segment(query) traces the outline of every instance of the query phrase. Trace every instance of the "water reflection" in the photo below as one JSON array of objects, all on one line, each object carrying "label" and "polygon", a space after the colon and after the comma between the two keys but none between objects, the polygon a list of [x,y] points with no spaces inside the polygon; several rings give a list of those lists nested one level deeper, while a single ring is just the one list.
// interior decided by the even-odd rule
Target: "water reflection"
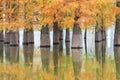
[{"label": "water reflection", "polygon": [[10,46],[10,52],[9,59],[10,63],[18,63],[19,61],[19,47],[17,46]]},{"label": "water reflection", "polygon": [[82,49],[72,49],[72,59],[74,72],[75,78],[75,80],[79,80],[78,76],[81,70],[82,62]]},{"label": "water reflection", "polygon": [[3,49],[4,45],[3,47],[3,42],[0,42],[0,61],[3,62]]},{"label": "water reflection", "polygon": [[47,48],[43,47],[45,48],[41,48],[41,54],[42,66],[43,71],[49,72],[49,63],[50,51],[50,47],[45,47]]},{"label": "water reflection", "polygon": [[24,56],[26,66],[27,65],[28,65],[32,66],[33,62],[33,58],[34,50],[34,44],[27,44],[23,46]]},{"label": "water reflection", "polygon": [[114,54],[115,58],[116,70],[116,80],[120,80],[120,47],[114,47]]},{"label": "water reflection", "polygon": [[[66,41],[66,56],[62,53],[65,52],[62,48],[63,46],[63,42],[61,39],[60,44],[54,44],[53,47],[53,52],[51,57],[50,54],[50,48],[45,48],[41,47],[41,57],[38,58],[41,58],[41,62],[39,62],[41,67],[43,71],[48,72],[46,73],[50,74],[61,77],[60,78],[60,80],[66,80],[68,79],[64,78],[70,74],[72,77],[75,77],[75,80],[79,80],[81,72],[82,73],[84,73],[84,64],[87,64],[88,68],[87,66],[86,72],[91,69],[89,65],[90,64],[92,65],[89,60],[90,60],[89,57],[90,57],[89,54],[94,54],[94,53],[89,53],[88,51],[87,63],[85,63],[85,56],[82,51],[81,49],[72,49],[72,56],[71,58],[70,51],[70,41]],[[95,54],[94,58],[95,62],[96,60],[100,66],[101,67],[95,67],[94,71],[91,72],[94,72],[89,74],[95,74],[95,78],[98,80],[104,80],[105,70],[104,65],[107,64],[108,64],[107,61],[108,58],[105,53],[106,49],[105,43],[107,42],[103,41],[101,42],[99,42],[95,43]],[[0,56],[1,62],[4,62],[3,52],[3,45],[4,45],[5,51],[6,61],[12,63],[17,63],[18,65],[19,57],[19,51],[20,51],[18,46],[9,46],[9,44],[4,44],[1,42],[0,43]],[[25,58],[21,58],[24,59],[25,65],[33,67],[32,65],[34,65],[33,60],[33,58],[37,58],[34,55],[34,44],[24,44],[23,48],[24,54],[23,53],[24,57]],[[116,78],[118,80],[120,80],[120,76],[119,78],[120,72],[120,61],[119,57],[120,57],[119,51],[120,53],[120,49],[119,47],[115,47],[115,55],[116,73],[117,73]],[[36,54],[40,54],[38,53],[36,52]],[[85,76],[87,75],[86,73]],[[38,72],[40,72],[39,70]],[[72,80],[74,80],[73,78]],[[52,61],[54,62],[51,62]]]},{"label": "water reflection", "polygon": [[59,45],[55,44],[57,45],[53,45],[53,55],[54,67],[54,74],[57,75],[58,75],[58,63],[59,51]]}]

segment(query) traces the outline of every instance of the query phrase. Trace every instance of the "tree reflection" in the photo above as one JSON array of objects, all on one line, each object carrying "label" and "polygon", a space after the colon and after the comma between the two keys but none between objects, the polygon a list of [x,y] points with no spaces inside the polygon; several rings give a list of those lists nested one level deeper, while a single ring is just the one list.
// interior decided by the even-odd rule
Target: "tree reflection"
[{"label": "tree reflection", "polygon": [[50,47],[45,47],[47,48],[43,47],[45,48],[41,48],[41,53],[42,65],[43,71],[47,71],[48,73],[49,69],[49,63],[50,51]]},{"label": "tree reflection", "polygon": [[23,46],[24,50],[23,48],[24,52],[25,64],[28,65],[32,66],[33,62],[33,58],[34,48],[34,44],[28,44]]},{"label": "tree reflection", "polygon": [[72,49],[72,59],[74,72],[75,78],[75,80],[79,80],[78,76],[81,70],[82,62],[82,49]]},{"label": "tree reflection", "polygon": [[54,74],[57,75],[58,75],[58,62],[59,50],[59,45],[53,45],[53,54],[54,66]]},{"label": "tree reflection", "polygon": [[0,42],[0,61],[3,62],[3,48],[4,50],[3,45],[4,45],[3,42]]},{"label": "tree reflection", "polygon": [[114,49],[115,62],[116,66],[116,80],[120,80],[120,47],[115,46]]}]

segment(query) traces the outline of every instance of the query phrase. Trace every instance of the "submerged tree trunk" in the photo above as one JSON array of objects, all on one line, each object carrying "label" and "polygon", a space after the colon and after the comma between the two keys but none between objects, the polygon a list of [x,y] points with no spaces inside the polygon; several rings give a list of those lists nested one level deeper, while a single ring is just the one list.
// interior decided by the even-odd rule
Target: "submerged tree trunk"
[{"label": "submerged tree trunk", "polygon": [[49,30],[48,26],[44,26],[43,28],[42,26],[41,35],[41,39],[40,37],[41,43],[41,45],[40,46],[44,48],[48,48],[46,47],[50,48],[50,39]]},{"label": "submerged tree trunk", "polygon": [[27,44],[29,45],[24,45],[23,48],[25,61],[25,65],[32,66],[33,64],[33,60],[34,48],[34,44]]},{"label": "submerged tree trunk", "polygon": [[82,49],[83,48],[82,45],[82,32],[78,24],[75,23],[74,25],[72,39],[72,49]]},{"label": "submerged tree trunk", "polygon": [[19,46],[19,36],[18,32],[16,32],[10,31],[10,46]]},{"label": "submerged tree trunk", "polygon": [[23,41],[23,45],[34,44],[34,33],[33,29],[29,29],[31,30],[24,30]]},{"label": "submerged tree trunk", "polygon": [[63,52],[63,29],[59,30],[60,35],[59,40],[60,43],[59,48],[59,55],[62,56]]},{"label": "submerged tree trunk", "polygon": [[53,28],[53,45],[59,45],[59,29],[58,24],[59,23],[55,22]]},{"label": "submerged tree trunk", "polygon": [[18,54],[19,56],[19,36],[18,32],[16,32],[10,31],[10,54],[9,58],[10,56],[9,60],[10,58],[10,63],[14,63],[18,62],[19,58]]},{"label": "submerged tree trunk", "polygon": [[58,24],[59,23],[55,22],[53,28],[53,51],[54,65],[54,74],[57,75],[58,75],[58,62],[59,48],[59,31]]},{"label": "submerged tree trunk", "polygon": [[68,29],[66,29],[66,36],[65,40],[66,48],[66,55],[70,55],[70,30]]},{"label": "submerged tree trunk", "polygon": [[42,64],[43,71],[44,71],[48,72],[49,70],[49,63],[50,49],[50,39],[49,30],[48,26],[44,26],[43,28],[42,26],[41,35],[41,39],[40,37],[41,43],[40,48],[41,46],[40,50],[41,48],[41,52]]},{"label": "submerged tree trunk", "polygon": [[[114,38],[114,53],[115,57],[116,69],[116,80],[120,80],[120,58],[119,60],[120,56],[120,16],[119,18],[120,13],[116,18],[116,24]],[[118,1],[117,4],[118,7],[120,7],[120,1]]]},{"label": "submerged tree trunk", "polygon": [[82,44],[82,32],[78,24],[76,22],[74,25],[72,39],[72,52],[73,64],[74,68],[75,80],[79,80],[78,76],[80,71],[81,65],[81,61],[82,61],[81,57],[82,53],[82,47],[83,49]]},{"label": "submerged tree trunk", "polygon": [[79,80],[79,74],[81,70],[82,64],[82,49],[80,50],[76,49],[72,49],[72,56],[73,68],[74,72],[75,80]]},{"label": "submerged tree trunk", "polygon": [[10,42],[10,32],[9,31],[5,31],[5,33],[4,44],[9,44]]},{"label": "submerged tree trunk", "polygon": [[106,45],[106,32],[102,29],[98,29],[100,30],[96,30],[95,37],[95,48],[96,60],[99,64],[99,66],[101,67],[97,68],[96,73],[97,71],[97,78],[100,79],[104,79],[104,69],[105,59]]}]

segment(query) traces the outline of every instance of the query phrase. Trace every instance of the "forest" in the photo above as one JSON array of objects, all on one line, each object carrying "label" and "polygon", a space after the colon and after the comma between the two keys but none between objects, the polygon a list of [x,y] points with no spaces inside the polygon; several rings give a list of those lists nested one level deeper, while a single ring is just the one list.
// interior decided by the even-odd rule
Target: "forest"
[{"label": "forest", "polygon": [[[120,80],[120,41],[120,34],[119,36],[120,30],[120,0],[0,0],[0,80],[82,80]],[[114,55],[112,56],[109,55],[111,51],[107,51],[107,45],[109,45],[108,40],[110,40],[114,43],[110,43],[113,48]],[[114,32],[112,35],[106,33],[110,28]],[[107,39],[108,35],[114,39]],[[93,52],[88,52],[91,47]],[[93,31],[92,32],[90,37],[89,31]],[[36,30],[40,34],[36,35]],[[38,46],[36,48],[35,42]],[[94,57],[90,58],[92,54]],[[22,48],[20,45],[22,42]],[[22,31],[23,34],[19,33]]]}]

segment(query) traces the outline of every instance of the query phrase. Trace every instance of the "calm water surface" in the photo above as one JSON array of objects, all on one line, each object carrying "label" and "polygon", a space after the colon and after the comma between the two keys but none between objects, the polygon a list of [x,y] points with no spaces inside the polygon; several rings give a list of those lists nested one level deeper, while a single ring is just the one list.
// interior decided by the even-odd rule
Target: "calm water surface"
[{"label": "calm water surface", "polygon": [[[86,55],[84,47],[83,50],[70,50],[70,54],[66,52],[65,42],[63,42],[63,51],[60,51],[60,46],[58,45],[54,45],[53,47],[52,42],[53,33],[51,30],[50,34],[51,48],[40,48],[40,33],[39,31],[35,31],[34,33],[35,37],[35,45],[31,44],[23,46],[22,44],[23,38],[23,32],[21,29],[20,34],[20,46],[18,47],[11,47],[6,44],[0,43],[0,58],[2,65],[7,64],[19,64],[23,66],[28,65],[26,66],[31,66],[33,70],[37,70],[38,67],[44,72],[51,74],[55,76],[59,76],[59,79],[53,79],[56,80],[97,80],[120,80],[119,76],[120,72],[120,61],[119,54],[115,54],[114,51],[113,42],[114,30],[113,32],[114,27],[111,28],[107,30],[107,42],[106,51],[104,54],[104,56],[101,52],[99,53],[95,53],[95,49],[94,36],[95,35],[94,30],[88,30],[87,35],[87,41],[88,39],[87,46],[87,53]],[[64,40],[65,38],[65,29],[64,31]],[[84,39],[83,41],[83,47],[84,45]],[[83,34],[84,36],[84,32],[83,30]],[[4,79],[2,80],[6,80],[8,79]],[[35,79],[38,80],[40,79]],[[46,80],[45,78],[44,80]],[[72,32],[71,33],[72,35]]]}]

